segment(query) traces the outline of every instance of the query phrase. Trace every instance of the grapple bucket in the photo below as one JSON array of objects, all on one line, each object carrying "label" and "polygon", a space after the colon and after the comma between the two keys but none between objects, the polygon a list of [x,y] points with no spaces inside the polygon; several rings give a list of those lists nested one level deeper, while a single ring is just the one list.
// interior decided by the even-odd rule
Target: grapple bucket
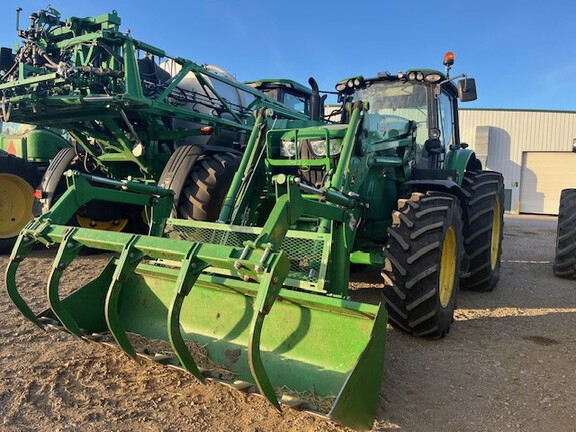
[{"label": "grapple bucket", "polygon": [[[331,246],[325,234],[288,231],[279,251],[246,247],[259,233],[259,228],[169,220],[168,238],[98,231],[34,222],[23,231],[12,254],[6,277],[8,294],[25,316],[41,327],[48,323],[63,327],[82,339],[104,341],[111,335],[117,345],[133,358],[145,357],[187,370],[199,379],[216,379],[243,390],[257,390],[279,409],[281,403],[307,410],[319,411],[318,399],[330,406],[327,417],[341,424],[360,429],[372,428],[382,378],[387,316],[383,306],[364,304],[323,295],[323,270]],[[16,271],[19,263],[27,254],[35,241],[34,237],[60,245],[48,285],[48,310],[36,316],[23,301],[16,288]],[[98,277],[66,298],[60,299],[58,283],[61,273],[84,246],[117,253]],[[167,349],[155,350],[150,341],[163,341]],[[305,401],[311,396],[316,399],[316,407]],[[313,251],[310,256],[302,256],[302,250]],[[308,292],[294,289],[305,285]],[[201,359],[206,354],[210,363]]]}]

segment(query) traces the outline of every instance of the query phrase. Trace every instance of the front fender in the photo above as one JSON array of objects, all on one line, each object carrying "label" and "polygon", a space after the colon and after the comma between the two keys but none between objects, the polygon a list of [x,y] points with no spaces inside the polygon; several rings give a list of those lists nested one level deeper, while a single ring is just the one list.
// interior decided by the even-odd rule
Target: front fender
[{"label": "front fender", "polygon": [[447,153],[445,161],[445,169],[457,170],[458,174],[458,185],[461,186],[463,177],[467,166],[469,161],[474,155],[474,151],[468,149],[464,149],[460,148],[456,150],[451,150]]}]

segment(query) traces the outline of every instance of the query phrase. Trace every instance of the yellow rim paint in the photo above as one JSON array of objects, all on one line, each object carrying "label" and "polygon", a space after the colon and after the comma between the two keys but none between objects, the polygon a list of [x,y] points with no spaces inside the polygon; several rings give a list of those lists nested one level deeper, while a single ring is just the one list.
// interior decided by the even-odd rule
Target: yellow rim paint
[{"label": "yellow rim paint", "polygon": [[501,206],[500,199],[497,197],[494,209],[492,228],[491,245],[491,269],[495,270],[498,260],[498,256],[500,248],[500,244],[501,234],[502,227],[500,213],[501,215]]},{"label": "yellow rim paint", "polygon": [[76,218],[81,228],[88,228],[102,230],[106,231],[121,232],[125,228],[128,223],[128,219],[123,218],[123,219],[104,221],[96,221],[88,217],[76,215]]},{"label": "yellow rim paint", "polygon": [[17,236],[24,227],[33,217],[33,207],[34,203],[33,190],[29,183],[20,177],[10,174],[0,174],[0,238],[9,238]]},{"label": "yellow rim paint", "polygon": [[441,305],[443,308],[447,307],[453,294],[456,272],[457,256],[458,252],[457,247],[456,235],[453,225],[447,231],[444,237],[440,264],[439,285],[439,296]]}]

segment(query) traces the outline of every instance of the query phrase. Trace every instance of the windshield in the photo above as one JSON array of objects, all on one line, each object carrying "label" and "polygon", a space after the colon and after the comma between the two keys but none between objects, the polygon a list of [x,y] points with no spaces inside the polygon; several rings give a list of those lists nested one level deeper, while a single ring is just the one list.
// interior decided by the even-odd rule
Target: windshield
[{"label": "windshield", "polygon": [[300,112],[304,114],[309,114],[309,103],[308,98],[300,94],[295,94],[284,91],[283,103],[292,109]]},{"label": "windshield", "polygon": [[427,103],[427,86],[397,81],[379,81],[366,88],[356,91],[353,96],[353,100],[361,100],[369,103],[369,109],[366,116],[366,128],[370,130],[385,134],[391,130],[396,130],[401,133],[407,129],[409,121],[414,121],[417,126],[417,142],[422,143],[427,139],[427,122],[428,116]]}]

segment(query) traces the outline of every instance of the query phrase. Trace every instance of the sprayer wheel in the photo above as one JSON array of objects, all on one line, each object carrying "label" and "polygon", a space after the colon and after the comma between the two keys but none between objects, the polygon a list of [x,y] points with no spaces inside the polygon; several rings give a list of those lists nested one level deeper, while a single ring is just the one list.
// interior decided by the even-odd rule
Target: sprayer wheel
[{"label": "sprayer wheel", "polygon": [[15,243],[18,235],[24,227],[33,217],[34,198],[33,193],[34,189],[40,182],[42,175],[36,166],[18,157],[2,152],[0,155],[0,253],[6,253],[10,252]]},{"label": "sprayer wheel", "polygon": [[466,197],[466,204],[469,217],[468,223],[464,228],[464,246],[469,260],[468,273],[466,277],[461,280],[461,288],[479,291],[493,291],[498,281],[501,261],[503,230],[504,222],[503,218],[504,210],[504,193],[503,178],[500,173],[488,171],[469,171],[464,174],[462,186],[463,191]]},{"label": "sprayer wheel", "polygon": [[427,194],[413,193],[410,199],[403,199],[398,202],[398,211],[393,212],[393,225],[388,229],[389,239],[384,253],[391,265],[383,270],[383,276],[388,282],[383,290],[390,324],[397,329],[406,333],[427,338],[443,338],[448,332],[452,323],[459,289],[459,280],[460,260],[462,253],[462,232],[461,211],[458,199],[450,195],[428,192]]},{"label": "sprayer wheel", "polygon": [[191,220],[204,221],[215,221],[218,217],[224,200],[240,162],[240,156],[235,153],[208,153],[193,166],[189,173],[178,204],[178,217]]},{"label": "sprayer wheel", "polygon": [[576,189],[564,189],[561,193],[560,199],[557,232],[554,264],[553,266],[554,274],[558,277],[569,279],[576,279]]},{"label": "sprayer wheel", "polygon": [[[146,233],[147,225],[141,208],[137,206],[123,205],[116,205],[112,206],[103,201],[91,201],[80,208],[76,214],[68,221],[67,225],[106,231],[140,233]],[[42,200],[42,213],[48,212],[67,190],[67,181],[64,173],[70,169],[99,176],[106,176],[89,158],[85,160],[84,155],[78,155],[73,147],[68,147],[60,150],[52,160],[44,175],[41,188],[45,196]],[[94,253],[95,250],[84,248],[81,253]]]}]

